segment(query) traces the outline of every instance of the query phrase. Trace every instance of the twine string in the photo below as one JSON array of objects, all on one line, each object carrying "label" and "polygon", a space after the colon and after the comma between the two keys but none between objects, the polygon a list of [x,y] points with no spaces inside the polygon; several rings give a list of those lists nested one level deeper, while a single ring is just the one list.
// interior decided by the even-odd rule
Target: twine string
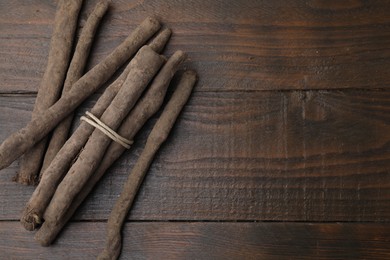
[{"label": "twine string", "polygon": [[130,148],[133,141],[125,138],[121,136],[104,123],[91,113],[87,111],[85,116],[81,116],[80,120],[84,121],[98,129],[111,139],[116,142],[128,149]]}]

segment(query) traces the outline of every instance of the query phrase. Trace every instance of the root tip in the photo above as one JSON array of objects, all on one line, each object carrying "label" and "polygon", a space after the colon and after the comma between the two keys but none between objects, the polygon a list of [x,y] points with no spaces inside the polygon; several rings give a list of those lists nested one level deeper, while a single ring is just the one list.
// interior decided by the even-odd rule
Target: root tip
[{"label": "root tip", "polygon": [[38,241],[41,246],[46,247],[50,246],[51,242],[51,241],[45,238],[44,235],[42,237],[41,230],[39,230],[35,235],[35,237],[34,237],[36,241]]},{"label": "root tip", "polygon": [[27,213],[21,218],[20,222],[25,229],[29,231],[32,231],[36,229],[42,222],[40,217],[35,213]]},{"label": "root tip", "polygon": [[152,23],[157,25],[160,26],[160,22],[158,18],[155,16],[150,16],[146,18],[148,19],[147,20]]},{"label": "root tip", "polygon": [[192,77],[195,78],[196,81],[198,77],[196,71],[194,70],[187,70],[182,74],[188,77]]},{"label": "root tip", "polygon": [[30,186],[31,185],[35,185],[36,183],[37,182],[33,179],[24,177],[19,174],[17,174],[12,180],[17,183],[24,185]]}]

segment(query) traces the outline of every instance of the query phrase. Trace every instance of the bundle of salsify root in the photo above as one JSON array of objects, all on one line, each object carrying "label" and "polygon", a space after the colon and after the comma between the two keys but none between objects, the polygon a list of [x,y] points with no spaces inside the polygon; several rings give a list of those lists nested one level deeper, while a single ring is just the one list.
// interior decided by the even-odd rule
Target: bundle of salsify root
[{"label": "bundle of salsify root", "polygon": [[[160,54],[171,37],[171,29],[160,30],[161,25],[157,19],[149,17],[133,30],[128,37],[97,65],[84,74],[84,70],[95,33],[102,18],[109,8],[110,2],[106,0],[100,0],[89,16],[81,33],[72,56],[72,45],[82,0],[60,0],[57,8],[47,67],[39,89],[31,121],[23,128],[10,136],[0,145],[0,169],[4,168],[23,155],[20,171],[14,180],[24,184],[38,184],[22,213],[21,223],[28,230],[38,229],[35,238],[44,246],[50,245],[78,207],[111,165],[131,146],[134,137],[150,117],[156,113],[161,107],[171,80],[187,56],[181,51],[176,51],[171,57],[166,58]],[[119,255],[121,246],[120,230],[137,192],[157,150],[166,139],[175,121],[188,99],[196,82],[197,78],[195,71],[184,71],[175,90],[149,135],[144,149],[124,186],[123,191],[110,216],[107,230],[108,236],[105,249],[99,256],[100,259],[116,259]],[[109,79],[126,61],[130,61],[119,77],[108,86],[90,111],[80,118],[80,125],[69,137],[69,131],[73,117],[74,110]]]}]

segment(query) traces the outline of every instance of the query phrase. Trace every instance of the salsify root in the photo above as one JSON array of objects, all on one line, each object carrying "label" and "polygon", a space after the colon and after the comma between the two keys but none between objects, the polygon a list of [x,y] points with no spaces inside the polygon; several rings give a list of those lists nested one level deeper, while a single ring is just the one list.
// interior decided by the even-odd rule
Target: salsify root
[{"label": "salsify root", "polygon": [[[140,101],[136,105],[123,122],[117,133],[130,140],[132,139],[150,117],[157,112],[163,101],[169,84],[172,78],[179,66],[186,58],[186,54],[181,51],[177,51],[171,56],[155,78]],[[47,246],[53,241],[62,228],[69,220],[79,206],[84,200],[109,167],[116,161],[125,150],[124,147],[112,141],[107,150],[103,159],[95,173],[91,176],[87,183],[75,198],[66,213],[54,222],[45,221],[38,232],[37,236],[42,244]],[[41,206],[43,200],[41,199],[36,201],[35,206],[37,208]],[[31,221],[37,221],[36,217],[30,216]],[[26,212],[31,212],[31,207],[26,207]],[[38,185],[37,189],[41,186]]]},{"label": "salsify root", "polygon": [[152,48],[155,52],[160,53],[162,52],[170,38],[172,33],[171,29],[167,28],[164,28],[162,31],[157,34],[157,36],[152,39],[148,45]]},{"label": "salsify root", "polygon": [[[25,229],[32,231],[42,222],[42,218],[44,211],[49,203],[59,183],[62,179],[64,175],[68,170],[72,162],[79,153],[93,131],[94,127],[85,122],[82,121],[78,127],[54,158],[48,168],[43,173],[37,187],[36,187],[23,212],[20,220]],[[121,75],[107,88],[91,110],[91,113],[98,117],[100,117],[114,98],[125,80],[131,67],[128,65]]]},{"label": "salsify root", "polygon": [[[43,221],[42,218],[43,214],[53,195],[59,183],[68,170],[71,164],[76,158],[87,141],[94,129],[94,127],[85,122],[82,121],[78,127],[57,154],[49,166],[42,175],[40,182],[32,195],[23,212],[20,220],[23,226],[28,230],[34,230]],[[117,94],[128,75],[132,67],[129,62],[129,64],[122,73],[111,85],[107,87],[90,112],[99,118],[107,108]],[[171,34],[170,29],[164,29],[148,44],[154,51],[158,52],[162,50],[167,43]],[[161,71],[172,63],[170,58]],[[153,89],[153,83],[152,86],[148,89]]]},{"label": "salsify root", "polygon": [[[74,37],[77,26],[78,17],[82,4],[83,0],[67,1],[69,0],[59,0],[54,23],[54,27],[51,40],[47,66],[39,88],[33,111],[32,118],[34,118],[54,104],[60,96],[70,59]],[[25,154],[21,161],[19,172],[14,179],[16,182],[27,185],[34,185],[36,181],[46,148],[47,138],[44,138]]]},{"label": "salsify root", "polygon": [[[109,0],[100,0],[96,5],[94,9],[89,16],[81,32],[81,34],[77,43],[75,51],[68,69],[63,89],[64,94],[69,91],[74,83],[79,79],[80,79],[84,71],[93,41],[97,29],[100,22],[107,11],[109,6]],[[50,139],[50,141],[45,154],[42,167],[40,171],[42,174],[66,141],[69,133],[73,118],[73,112],[59,124],[54,130]]]},{"label": "salsify root", "polygon": [[[99,165],[107,147],[111,143],[111,139],[104,133],[97,129],[95,129],[89,138],[86,144],[79,155],[76,161],[71,167],[57,188],[44,214],[45,221],[54,221],[66,212],[74,198],[80,191],[86,182]],[[130,71],[121,89],[101,117],[100,120],[106,125],[114,131],[119,127],[122,121],[126,116],[134,105],[150,81],[160,68],[165,59],[154,51],[148,46],[143,46],[136,56],[143,56],[139,59],[133,59],[130,63],[134,66]]]},{"label": "salsify root", "polygon": [[107,236],[104,250],[100,254],[97,259],[102,260],[108,259],[110,260],[118,258],[121,250],[121,228],[132,205],[135,197],[140,187],[150,165],[156,153],[162,144],[167,138],[171,129],[179,114],[189,97],[196,80],[196,73],[192,71],[189,71],[184,73],[178,87],[153,128],[147,140],[145,147],[137,161],[126,182],[119,197],[112,210],[107,223]]},{"label": "salsify root", "polygon": [[[130,140],[132,140],[137,133],[144,125],[149,118],[158,111],[162,104],[169,84],[175,72],[186,57],[185,53],[177,50],[167,62],[156,77],[150,87],[142,98],[122,123],[118,131],[120,135]],[[125,148],[119,144],[112,141],[109,147],[108,147],[104,157],[95,173],[94,173],[80,192],[72,204],[76,204],[77,200],[81,203],[88,194],[112,164],[125,152]]]},{"label": "salsify root", "polygon": [[88,97],[93,93],[105,82],[111,77],[118,68],[122,65],[160,28],[160,24],[155,18],[148,18],[129,35],[125,41],[121,44],[109,55],[101,62],[89,71],[72,86],[72,89],[59,99],[55,104],[32,120],[23,128],[8,137],[0,146],[0,169],[7,167],[35,144],[48,134],[59,122],[71,113]]}]

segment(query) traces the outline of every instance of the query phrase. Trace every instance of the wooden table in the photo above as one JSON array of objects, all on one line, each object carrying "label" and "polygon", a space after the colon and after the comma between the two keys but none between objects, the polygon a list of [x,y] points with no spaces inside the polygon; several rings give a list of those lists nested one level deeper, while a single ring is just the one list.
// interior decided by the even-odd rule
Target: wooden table
[{"label": "wooden table", "polygon": [[[233,0],[197,1],[175,0],[164,1],[152,0],[139,1],[117,0],[99,30],[88,68],[92,68],[128,35],[146,16],[154,14],[167,26],[173,29],[174,35],[165,53],[168,57],[178,48],[188,53],[189,59],[182,67],[198,70],[200,79],[189,102],[185,108],[166,143],[156,157],[125,225],[122,259],[390,259],[390,1],[337,0],[239,1]],[[18,222],[21,211],[35,187],[20,186],[10,181],[18,170],[19,160],[0,173],[0,259],[93,259],[104,246],[106,220],[128,174],[142,150],[146,137],[157,117],[154,117],[137,137],[134,147],[112,167],[52,246],[47,248],[40,247],[33,239],[33,232],[25,231]],[[1,0],[0,8],[0,142],[29,121],[38,86],[45,69],[56,5],[54,0]],[[80,15],[81,27],[96,0],[88,0]],[[91,106],[99,95],[94,95],[78,111],[79,115]]]}]

